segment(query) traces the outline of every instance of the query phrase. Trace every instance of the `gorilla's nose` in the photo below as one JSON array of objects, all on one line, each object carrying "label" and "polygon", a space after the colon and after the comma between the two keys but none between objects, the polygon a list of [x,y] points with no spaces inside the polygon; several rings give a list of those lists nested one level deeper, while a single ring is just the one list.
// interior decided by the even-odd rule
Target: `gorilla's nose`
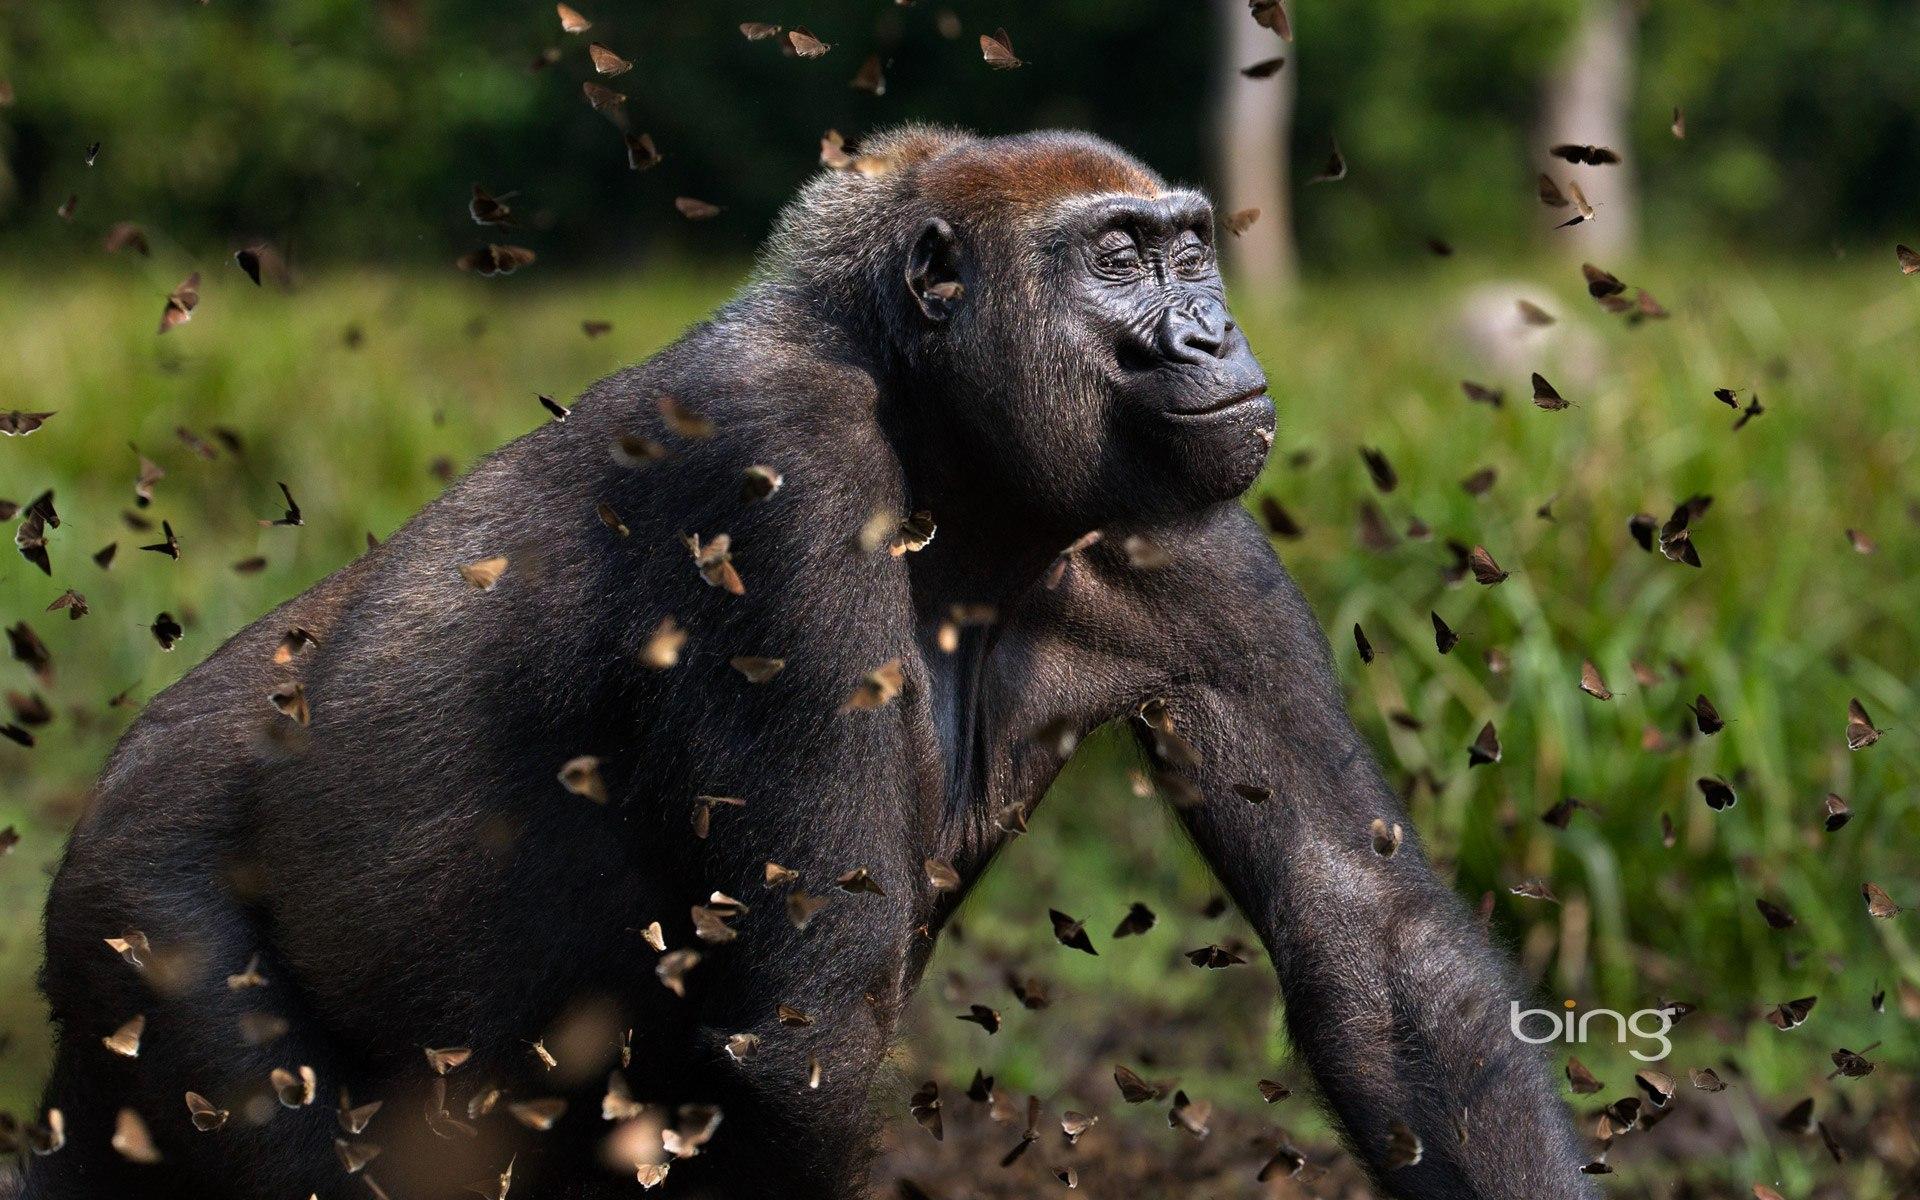
[{"label": "gorilla's nose", "polygon": [[1211,366],[1224,356],[1234,326],[1223,305],[1209,301],[1200,304],[1175,306],[1163,315],[1159,338],[1162,354],[1171,362],[1197,366]]}]

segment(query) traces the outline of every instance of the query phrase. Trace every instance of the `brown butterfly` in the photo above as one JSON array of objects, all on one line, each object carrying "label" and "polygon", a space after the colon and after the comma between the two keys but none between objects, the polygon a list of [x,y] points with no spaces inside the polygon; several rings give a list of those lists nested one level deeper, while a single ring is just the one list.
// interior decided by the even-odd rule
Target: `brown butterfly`
[{"label": "brown butterfly", "polygon": [[558,779],[567,791],[601,804],[607,803],[608,794],[600,773],[601,759],[592,755],[580,755],[568,760],[560,769]]},{"label": "brown butterfly", "polygon": [[480,184],[473,184],[469,206],[469,215],[475,223],[484,226],[490,225],[503,226],[510,224],[511,208],[504,202],[512,197],[513,193],[498,197],[491,195]]},{"label": "brown butterfly", "polygon": [[592,28],[591,22],[579,12],[563,3],[556,3],[556,11],[563,31],[570,34],[580,34]]},{"label": "brown butterfly", "polygon": [[897,658],[889,660],[866,673],[841,708],[842,713],[883,708],[894,700],[903,689],[905,678],[901,660]]},{"label": "brown butterfly", "polygon": [[1705,736],[1712,736],[1724,729],[1725,722],[1711,701],[1703,694],[1699,694],[1693,703],[1686,705],[1692,713],[1699,732]]},{"label": "brown butterfly", "polygon": [[168,612],[160,612],[149,627],[150,632],[163,651],[170,651],[173,647],[184,635],[184,630],[180,623]]},{"label": "brown butterfly", "polygon": [[1525,299],[1517,299],[1516,305],[1524,323],[1530,326],[1541,327],[1553,325],[1557,319],[1549,312],[1537,304]]},{"label": "brown butterfly", "polygon": [[1367,468],[1374,486],[1384,493],[1392,492],[1398,484],[1397,473],[1382,451],[1362,445],[1359,452]]},{"label": "brown butterfly", "polygon": [[846,872],[835,879],[835,886],[851,894],[869,894],[884,897],[886,894],[881,884],[873,878],[869,869],[863,865]]},{"label": "brown butterfly", "polygon": [[262,286],[264,277],[271,275],[284,284],[287,278],[286,264],[272,247],[263,242],[236,250],[233,256],[235,262],[256,286]]},{"label": "brown butterfly", "polygon": [[589,54],[596,71],[602,76],[613,77],[623,74],[632,69],[634,64],[597,42],[589,45]]},{"label": "brown butterfly", "polygon": [[145,232],[137,225],[129,221],[121,221],[111,227],[103,240],[102,247],[106,253],[116,253],[124,249],[131,249],[145,258],[151,255],[151,245]]},{"label": "brown butterfly", "polygon": [[997,1032],[1001,1024],[1000,1013],[988,1006],[976,1003],[970,1005],[967,1013],[957,1014],[957,1019],[977,1024],[990,1035]]},{"label": "brown butterfly", "polygon": [[1805,1022],[1817,1002],[1817,997],[1810,996],[1776,1005],[1766,1015],[1766,1020],[1780,1030],[1784,1031],[1792,1029]]},{"label": "brown butterfly", "polygon": [[1863,883],[1861,893],[1870,917],[1882,919],[1888,919],[1899,915],[1903,910],[1883,889],[1873,883]]},{"label": "brown butterfly", "polygon": [[991,67],[998,70],[1010,70],[1024,65],[1023,61],[1014,54],[1009,36],[1004,28],[1000,28],[992,35],[982,34],[979,38],[979,45],[985,62]]},{"label": "brown butterfly", "polygon": [[592,81],[586,81],[581,84],[582,95],[593,110],[605,114],[618,125],[624,121],[622,109],[627,100],[627,96]]},{"label": "brown butterfly", "polygon": [[1558,898],[1546,882],[1538,878],[1530,878],[1512,886],[1508,889],[1511,894],[1521,897],[1553,903],[1559,903]]},{"label": "brown butterfly", "polygon": [[1895,249],[1898,262],[1903,275],[1909,275],[1920,274],[1920,254],[1905,244],[1897,244]]},{"label": "brown butterfly", "polygon": [[1112,937],[1116,939],[1132,936],[1143,935],[1153,929],[1157,922],[1157,915],[1146,904],[1136,901],[1131,904],[1128,911],[1114,930]]},{"label": "brown butterfly", "polygon": [[1269,530],[1274,536],[1290,540],[1300,538],[1305,532],[1287,509],[1270,496],[1262,496],[1259,503],[1260,513]]},{"label": "brown butterfly", "polygon": [[1789,912],[1763,898],[1756,898],[1755,905],[1770,928],[1777,931],[1792,928],[1797,922],[1795,917]]},{"label": "brown butterfly", "polygon": [[1320,172],[1308,180],[1308,184],[1339,181],[1346,177],[1348,170],[1347,163],[1340,149],[1337,139],[1330,139],[1330,153],[1325,165]]},{"label": "brown butterfly", "polygon": [[1596,1078],[1586,1066],[1576,1057],[1570,1056],[1565,1067],[1565,1072],[1572,1090],[1575,1094],[1582,1095],[1596,1094],[1604,1089],[1604,1083]]},{"label": "brown butterfly", "polygon": [[1713,1068],[1689,1068],[1689,1080],[1696,1089],[1710,1093],[1724,1092],[1728,1086]]},{"label": "brown butterfly", "polygon": [[1405,1122],[1395,1121],[1390,1124],[1386,1153],[1383,1159],[1384,1166],[1390,1171],[1417,1165],[1423,1158],[1423,1148],[1421,1140]]},{"label": "brown butterfly", "polygon": [[1056,909],[1049,909],[1049,917],[1052,924],[1054,937],[1064,946],[1097,956],[1097,952],[1084,928],[1084,922],[1077,920]]},{"label": "brown butterfly", "polygon": [[1610,701],[1614,695],[1608,688],[1597,667],[1589,660],[1583,661],[1579,686],[1580,690],[1600,701]]},{"label": "brown butterfly", "polygon": [[279,482],[278,486],[285,501],[285,506],[282,517],[275,519],[260,519],[259,524],[263,527],[296,527],[304,525],[302,511],[284,482]]},{"label": "brown butterfly", "polygon": [[140,1052],[141,1040],[146,1022],[144,1015],[136,1015],[117,1028],[114,1032],[103,1037],[102,1041],[106,1048],[116,1054],[128,1058],[137,1058]]},{"label": "brown butterfly", "polygon": [[1655,1108],[1664,1108],[1671,1102],[1676,1090],[1674,1080],[1664,1072],[1651,1068],[1643,1068],[1634,1075],[1635,1084],[1639,1085]]},{"label": "brown butterfly", "polygon": [[1631,535],[1643,550],[1650,552],[1654,549],[1655,536],[1660,526],[1658,519],[1651,514],[1643,513],[1636,513],[1629,519],[1628,528]]},{"label": "brown butterfly", "polygon": [[1533,401],[1536,406],[1548,411],[1558,411],[1566,409],[1570,404],[1540,373],[1535,372],[1530,375],[1533,391]]},{"label": "brown butterfly", "polygon": [[1466,398],[1473,402],[1484,403],[1495,408],[1503,407],[1505,392],[1501,389],[1488,387],[1470,380],[1463,380],[1460,385]]},{"label": "brown butterfly", "polygon": [[1715,811],[1723,811],[1734,806],[1737,802],[1737,794],[1730,784],[1716,777],[1703,777],[1696,780],[1696,785],[1709,807]]},{"label": "brown butterfly", "polygon": [[1852,813],[1850,807],[1844,799],[1836,794],[1830,793],[1823,799],[1822,812],[1823,825],[1828,832],[1835,832],[1851,821]]},{"label": "brown butterfly", "polygon": [[1502,755],[1502,750],[1494,722],[1487,721],[1469,749],[1468,756],[1469,767],[1498,763]]},{"label": "brown butterfly", "polygon": [[785,48],[795,56],[804,59],[815,59],[823,56],[831,49],[830,45],[820,40],[804,27],[795,27],[787,31],[784,41]]},{"label": "brown butterfly", "polygon": [[1221,219],[1221,223],[1230,235],[1237,237],[1242,235],[1256,223],[1261,214],[1261,210],[1255,206],[1226,213]]},{"label": "brown butterfly", "polygon": [[1149,1083],[1136,1072],[1123,1065],[1116,1065],[1113,1073],[1115,1082],[1125,1102],[1131,1104],[1139,1104],[1165,1097],[1173,1089],[1173,1081],[1166,1080]]},{"label": "brown butterfly", "polygon": [[1861,702],[1856,698],[1850,698],[1848,705],[1848,714],[1846,728],[1846,742],[1850,750],[1861,750],[1874,744],[1880,739],[1883,731],[1875,727]]},{"label": "brown butterfly", "polygon": [[742,808],[747,804],[743,798],[701,794],[696,796],[690,818],[692,829],[697,838],[704,839],[710,836],[712,817],[715,810],[722,807]]},{"label": "brown butterfly", "polygon": [[1559,223],[1558,228],[1567,228],[1595,219],[1595,210],[1576,181],[1570,180],[1567,187],[1568,199],[1576,210],[1573,216]]},{"label": "brown butterfly", "polygon": [[1005,974],[1005,981],[1009,989],[1026,1009],[1037,1010],[1048,1008],[1052,1000],[1045,981],[1036,976],[1022,978],[1009,971]]},{"label": "brown butterfly", "polygon": [[219,1130],[226,1122],[230,1115],[228,1110],[217,1108],[202,1095],[189,1090],[185,1095],[185,1102],[195,1129],[202,1132],[213,1132]]},{"label": "brown butterfly", "polygon": [[191,273],[168,295],[160,320],[157,332],[163,334],[173,328],[190,320],[199,302],[200,275],[197,271]]},{"label": "brown butterfly", "polygon": [[1862,1078],[1872,1073],[1876,1065],[1863,1057],[1881,1044],[1876,1042],[1869,1045],[1858,1053],[1844,1048],[1837,1049],[1829,1055],[1835,1066],[1835,1070],[1826,1077],[1830,1081],[1838,1077]]},{"label": "brown butterfly", "polygon": [[1272,30],[1285,41],[1293,41],[1293,33],[1289,16],[1281,0],[1249,0],[1250,13],[1257,24]]},{"label": "brown butterfly", "polygon": [[1382,857],[1392,858],[1400,849],[1404,839],[1404,828],[1397,822],[1389,824],[1384,818],[1376,818],[1371,822],[1370,835],[1374,851]]},{"label": "brown butterfly", "polygon": [[1210,944],[1183,954],[1194,966],[1206,969],[1221,969],[1247,962],[1243,956],[1216,944]]},{"label": "brown butterfly", "polygon": [[1176,1091],[1173,1098],[1173,1104],[1168,1116],[1168,1125],[1172,1128],[1183,1128],[1196,1138],[1205,1138],[1210,1131],[1210,1119],[1213,1107],[1211,1101],[1191,1101],[1184,1091]]},{"label": "brown butterfly", "polygon": [[1562,799],[1542,814],[1542,822],[1555,828],[1564,829],[1568,828],[1572,817],[1576,812],[1582,809],[1593,811],[1592,806],[1574,797],[1569,796]]},{"label": "brown butterfly", "polygon": [[[1005,1169],[1021,1158],[1024,1154],[1039,1139],[1039,1126],[1041,1106],[1037,1096],[1030,1094],[1025,1111],[1025,1124],[1020,1136],[1020,1140],[1000,1159],[1000,1166]],[[1002,1119],[991,1111],[989,1115],[995,1115],[995,1119]]]},{"label": "brown butterfly", "polygon": [[1360,624],[1356,622],[1353,628],[1353,633],[1356,649],[1363,664],[1371,664],[1375,658],[1375,650]]},{"label": "brown butterfly", "polygon": [[508,275],[533,263],[537,257],[534,251],[518,246],[499,244],[488,244],[460,256],[455,265],[458,269],[487,277]]},{"label": "brown butterfly", "polygon": [[1596,299],[1603,299],[1609,296],[1617,295],[1625,291],[1626,285],[1610,273],[1590,263],[1582,263],[1582,270],[1590,296]]},{"label": "brown butterfly", "polygon": [[1502,569],[1484,547],[1475,545],[1469,553],[1468,564],[1477,582],[1485,586],[1492,586],[1502,582],[1510,577],[1510,573]]},{"label": "brown butterfly", "polygon": [[658,165],[662,160],[662,156],[650,134],[644,132],[636,135],[631,133],[623,133],[623,142],[627,152],[629,169],[636,171],[644,171]]},{"label": "brown butterfly", "polygon": [[141,550],[163,554],[177,562],[181,556],[179,540],[170,526],[170,522],[163,520],[162,525],[164,542],[141,546]]},{"label": "brown butterfly", "polygon": [[923,1084],[909,1099],[909,1110],[914,1119],[938,1141],[943,1140],[944,1132],[938,1083],[930,1080]]},{"label": "brown butterfly", "polygon": [[1550,154],[1572,164],[1601,165],[1618,164],[1621,160],[1619,155],[1611,149],[1604,147],[1569,143],[1557,145],[1551,148]]}]

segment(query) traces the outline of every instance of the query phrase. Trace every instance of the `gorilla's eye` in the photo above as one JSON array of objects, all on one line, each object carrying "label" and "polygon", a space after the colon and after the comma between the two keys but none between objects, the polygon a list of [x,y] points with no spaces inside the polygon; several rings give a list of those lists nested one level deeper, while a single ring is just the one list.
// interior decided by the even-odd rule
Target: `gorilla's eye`
[{"label": "gorilla's eye", "polygon": [[1099,238],[1094,245],[1095,261],[1098,269],[1107,274],[1124,274],[1137,269],[1141,261],[1139,251],[1132,238],[1120,230],[1110,230]]},{"label": "gorilla's eye", "polygon": [[1174,268],[1183,274],[1198,273],[1210,267],[1212,259],[1209,249],[1195,233],[1187,232],[1174,246],[1171,258]]}]

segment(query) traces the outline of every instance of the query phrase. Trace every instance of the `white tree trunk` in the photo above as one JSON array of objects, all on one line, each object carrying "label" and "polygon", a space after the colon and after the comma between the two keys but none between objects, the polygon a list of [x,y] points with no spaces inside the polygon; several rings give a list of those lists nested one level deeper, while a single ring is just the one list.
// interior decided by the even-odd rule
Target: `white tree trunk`
[{"label": "white tree trunk", "polygon": [[[1543,112],[1542,143],[1537,149],[1538,167],[1563,186],[1575,179],[1597,212],[1594,220],[1574,229],[1555,231],[1554,241],[1575,255],[1589,258],[1630,254],[1638,242],[1638,225],[1630,122],[1635,72],[1635,16],[1632,4],[1622,0],[1584,0],[1581,15],[1561,65],[1549,85]],[[1547,155],[1548,148],[1564,142],[1610,147],[1622,156],[1622,163],[1604,166],[1574,165]]]},{"label": "white tree trunk", "polygon": [[[1223,233],[1225,260],[1240,295],[1258,302],[1285,300],[1297,286],[1297,265],[1289,185],[1288,157],[1295,92],[1296,48],[1253,20],[1246,0],[1214,0],[1223,27],[1222,58],[1218,70],[1219,103],[1216,112],[1215,146],[1219,168],[1221,214],[1258,207],[1261,217],[1240,236]],[[1240,69],[1279,55],[1288,60],[1277,76],[1262,80],[1246,79]]]}]

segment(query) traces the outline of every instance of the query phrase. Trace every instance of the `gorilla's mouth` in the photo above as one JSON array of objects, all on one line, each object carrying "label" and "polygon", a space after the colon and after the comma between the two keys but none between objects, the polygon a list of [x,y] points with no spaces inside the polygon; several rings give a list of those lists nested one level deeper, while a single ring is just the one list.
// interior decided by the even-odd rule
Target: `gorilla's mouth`
[{"label": "gorilla's mouth", "polygon": [[1200,407],[1188,408],[1168,407],[1166,414],[1173,417],[1202,417],[1223,414],[1260,401],[1267,395],[1267,385],[1264,381],[1256,385]]}]

